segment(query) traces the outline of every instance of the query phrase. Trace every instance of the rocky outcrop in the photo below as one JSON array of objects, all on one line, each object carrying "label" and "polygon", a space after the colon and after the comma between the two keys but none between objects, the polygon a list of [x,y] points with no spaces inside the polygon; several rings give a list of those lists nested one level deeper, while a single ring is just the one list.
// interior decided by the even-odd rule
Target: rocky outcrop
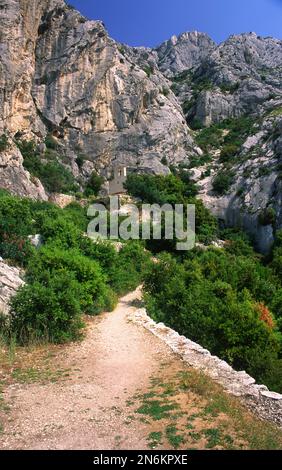
[{"label": "rocky outcrop", "polygon": [[173,36],[162,44],[156,49],[158,56],[158,62],[160,70],[165,74],[170,77],[186,70],[195,68],[201,65],[202,61],[208,57],[216,48],[216,43],[206,34],[196,31],[191,32],[186,32],[178,36]]},{"label": "rocky outcrop", "polygon": [[63,209],[72,203],[76,201],[75,197],[70,195],[54,193],[50,196],[49,201],[51,202],[59,207]]},{"label": "rocky outcrop", "polygon": [[[230,226],[237,226],[243,228],[254,239],[257,250],[267,255],[273,244],[276,231],[282,227],[282,204],[281,153],[280,146],[282,123],[282,117],[270,112],[256,127],[256,133],[247,137],[238,154],[233,156],[227,167],[225,163],[221,163],[217,155],[210,166],[210,175],[202,179],[202,175],[206,170],[205,166],[196,172],[194,179],[199,186],[199,196],[215,216]],[[212,183],[216,175],[226,172],[233,174],[233,182],[224,195],[217,196],[213,190]]]},{"label": "rocky outcrop", "polygon": [[[190,102],[189,112],[187,113],[188,121],[196,120],[207,127],[212,123],[221,121],[226,118],[253,113],[260,116],[267,110],[278,106],[282,99],[282,41],[271,38],[263,38],[253,33],[234,35],[211,51],[206,56],[201,58],[200,63],[196,69],[193,65],[186,68],[190,73],[174,77],[174,89],[182,104]],[[168,62],[167,67],[171,70]]]},{"label": "rocky outcrop", "polygon": [[[243,116],[250,116],[255,124],[241,147],[230,158],[228,162],[221,162],[220,155],[223,145],[219,142],[218,147],[211,152],[212,163],[195,169],[193,178],[200,187],[200,196],[206,205],[214,214],[228,225],[242,227],[255,239],[257,247],[263,253],[268,253],[274,241],[275,231],[282,226],[281,211],[281,156],[282,128],[281,124],[282,112],[282,41],[271,38],[263,38],[253,33],[232,36],[218,46],[214,46],[212,51],[203,58],[200,54],[196,66],[192,63],[184,70],[180,67],[178,71],[167,61],[164,66],[169,70],[164,72],[171,77],[173,90],[182,104],[188,123],[196,129],[220,123],[224,132],[229,135],[228,123],[224,124],[225,118],[237,119]],[[223,172],[233,174],[233,182],[224,195],[217,196],[213,190],[212,184],[213,178]],[[169,47],[174,55],[179,53],[177,42],[171,41]],[[263,216],[270,210],[275,216],[275,221]],[[237,144],[241,137],[239,131],[231,143]],[[185,59],[185,54],[180,51],[180,55]]]},{"label": "rocky outcrop", "polygon": [[24,281],[22,279],[20,270],[14,267],[9,266],[5,263],[4,263],[0,257],[0,313],[5,315],[9,313],[9,304],[10,300],[16,293],[19,288],[24,285]]},{"label": "rocky outcrop", "polygon": [[54,7],[54,5],[64,4],[63,0],[0,0],[0,17],[1,21],[0,46],[0,132],[7,129],[14,133],[18,131],[25,131],[29,136],[33,133],[44,133],[44,125],[37,115],[37,111],[31,94],[31,90],[34,77],[35,65],[35,50],[37,38],[37,33],[43,13]]},{"label": "rocky outcrop", "polygon": [[33,199],[44,200],[48,199],[47,195],[41,183],[38,179],[31,176],[23,167],[23,158],[19,150],[14,143],[10,140],[5,150],[0,152],[0,187],[7,190],[13,194],[23,197],[28,197]]},{"label": "rocky outcrop", "polygon": [[70,157],[69,165],[74,174],[79,175],[80,169],[74,165],[77,155],[83,156],[85,168],[91,165],[106,176],[111,172],[111,167],[117,163],[159,173],[166,171],[160,160],[164,155],[171,164],[183,161],[195,153],[193,140],[184,118],[181,107],[170,88],[166,79],[157,68],[140,63],[138,51],[133,48],[124,53],[122,46],[111,39],[101,21],[88,21],[79,13],[61,0],[43,0],[39,1],[15,0],[8,2],[1,0],[3,4],[0,12],[2,25],[1,38],[0,126],[0,132],[7,131],[25,138],[33,138],[39,142],[43,140],[48,132],[57,137],[61,143],[62,153]]}]

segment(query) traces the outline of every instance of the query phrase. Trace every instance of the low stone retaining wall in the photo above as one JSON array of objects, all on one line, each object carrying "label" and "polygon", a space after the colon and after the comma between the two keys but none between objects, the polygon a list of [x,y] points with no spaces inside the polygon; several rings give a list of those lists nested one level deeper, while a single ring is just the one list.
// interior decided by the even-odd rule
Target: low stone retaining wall
[{"label": "low stone retaining wall", "polygon": [[157,323],[148,316],[145,309],[138,309],[127,318],[135,323],[144,327],[164,342],[189,365],[204,372],[224,387],[227,392],[241,398],[248,407],[257,415],[262,419],[266,419],[275,423],[282,427],[282,395],[269,391],[265,385],[258,385],[255,380],[244,371],[236,371],[224,361],[215,356],[212,356],[210,352],[187,338],[178,334],[177,332],[161,323]]}]

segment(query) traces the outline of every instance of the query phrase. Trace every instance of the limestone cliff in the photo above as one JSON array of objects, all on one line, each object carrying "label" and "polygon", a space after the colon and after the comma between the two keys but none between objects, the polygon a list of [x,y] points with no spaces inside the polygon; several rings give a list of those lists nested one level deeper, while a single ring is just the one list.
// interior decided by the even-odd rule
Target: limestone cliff
[{"label": "limestone cliff", "polygon": [[80,172],[74,163],[78,155],[83,156],[84,163],[81,174],[87,178],[95,168],[106,176],[111,174],[111,167],[117,162],[145,170],[160,173],[169,171],[160,161],[164,155],[169,162],[175,163],[185,160],[195,153],[193,140],[179,104],[166,79],[156,67],[141,66],[133,49],[127,56],[120,45],[111,39],[100,21],[88,21],[79,13],[61,0],[44,0],[38,1],[15,0],[11,2],[1,0],[1,61],[0,104],[0,131],[25,138],[33,138],[39,142],[43,141],[47,133],[53,134],[58,140],[65,164],[70,166],[76,177]]},{"label": "limestone cliff", "polygon": [[[172,88],[182,105],[188,124],[195,129],[194,138],[199,142],[205,131],[201,129],[211,126],[208,145],[203,148],[210,160],[205,164],[196,162],[190,165],[200,189],[200,196],[213,213],[228,224],[241,226],[254,237],[260,251],[267,252],[271,248],[276,230],[282,226],[281,184],[282,132],[282,41],[269,37],[263,38],[253,33],[248,33],[231,37],[218,46],[211,45],[210,53],[205,55],[198,54],[195,61],[188,62],[185,71],[181,64],[185,64],[185,55],[179,49],[178,43],[181,39],[164,44],[160,49],[166,48],[166,56],[175,59],[170,61],[160,58],[160,65],[166,75],[172,79]],[[213,189],[213,180],[222,173],[230,180],[229,187],[219,196]],[[240,119],[248,118],[253,124],[246,130],[240,123]],[[232,124],[238,123],[236,132],[232,134]]]},{"label": "limestone cliff", "polygon": [[188,69],[192,69],[200,66],[204,59],[207,59],[213,52],[216,48],[216,43],[206,34],[196,31],[191,32],[186,32],[178,36],[173,36],[167,41],[160,45],[156,50],[158,57],[158,62],[160,70],[167,76],[171,77]]}]

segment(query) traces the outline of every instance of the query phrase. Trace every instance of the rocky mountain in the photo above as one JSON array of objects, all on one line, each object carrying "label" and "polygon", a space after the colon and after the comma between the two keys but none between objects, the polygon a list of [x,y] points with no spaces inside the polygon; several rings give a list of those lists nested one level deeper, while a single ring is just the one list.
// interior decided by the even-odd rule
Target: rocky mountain
[{"label": "rocky mountain", "polygon": [[[231,37],[217,47],[210,53],[203,57],[200,64],[193,65],[180,75],[173,78],[175,82],[174,90],[182,103],[189,107],[188,121],[194,120],[206,126],[229,117],[236,117],[248,113],[262,114],[265,110],[272,109],[280,103],[282,96],[282,41],[271,38],[263,38],[252,33]],[[169,70],[174,67],[174,62],[171,66],[167,65]]]},{"label": "rocky mountain", "polygon": [[166,76],[171,77],[186,70],[195,68],[201,65],[204,59],[209,57],[217,47],[215,42],[206,34],[195,31],[196,32],[186,32],[178,36],[173,36],[167,41],[160,45],[156,50],[158,57],[158,64],[160,69]]},{"label": "rocky mountain", "polygon": [[[203,159],[196,161],[194,168],[194,178],[199,184],[200,196],[213,213],[229,225],[243,226],[255,239],[261,252],[267,252],[271,246],[276,229],[282,226],[281,196],[282,142],[282,41],[271,38],[263,38],[252,33],[232,36],[214,49],[212,53],[202,59],[200,65],[193,66],[171,77],[173,90],[183,107],[187,122],[195,131],[194,137],[207,155],[208,163],[202,165]],[[219,191],[214,191],[214,181],[220,185]],[[171,43],[170,48],[178,48]],[[168,64],[169,72],[172,67]]]},{"label": "rocky mountain", "polygon": [[[113,164],[120,163],[157,173],[168,172],[167,168],[160,162],[164,154],[168,161],[175,163],[185,160],[196,152],[191,133],[186,124],[180,104],[170,89],[168,81],[157,68],[151,67],[146,63],[142,68],[139,64],[138,54],[125,55],[123,47],[111,39],[101,21],[88,21],[79,13],[61,0],[15,0],[11,2],[0,0],[1,26],[0,131],[25,139],[34,139],[40,144],[48,133],[56,139],[65,164],[69,166],[76,177],[88,178],[95,169],[109,177]],[[84,160],[80,169],[75,162],[78,155]]]},{"label": "rocky mountain", "polygon": [[181,164],[189,170],[199,187],[199,196],[218,217],[229,224],[242,226],[254,235],[260,251],[268,251],[277,228],[282,226],[281,192],[282,154],[282,41],[250,33],[233,36],[218,45],[204,33],[190,32],[175,36],[155,49],[130,47],[112,40],[101,21],[89,21],[62,0],[0,0],[0,168],[0,186],[19,194],[44,199],[48,197],[49,187],[43,187],[27,165],[21,143],[33,141],[35,146],[34,157],[38,159],[38,166],[54,159],[70,171],[82,189],[95,170],[108,179],[115,164],[122,164],[133,167],[137,170],[156,173],[168,173],[170,165]]}]

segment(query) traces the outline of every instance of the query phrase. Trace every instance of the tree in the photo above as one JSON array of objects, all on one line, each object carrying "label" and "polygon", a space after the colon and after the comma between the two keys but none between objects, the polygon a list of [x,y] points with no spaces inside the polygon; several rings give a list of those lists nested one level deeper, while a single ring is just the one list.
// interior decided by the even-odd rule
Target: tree
[{"label": "tree", "polygon": [[101,189],[104,182],[104,178],[94,171],[88,181],[85,190],[85,194],[87,197],[92,196],[97,196],[99,193]]}]

